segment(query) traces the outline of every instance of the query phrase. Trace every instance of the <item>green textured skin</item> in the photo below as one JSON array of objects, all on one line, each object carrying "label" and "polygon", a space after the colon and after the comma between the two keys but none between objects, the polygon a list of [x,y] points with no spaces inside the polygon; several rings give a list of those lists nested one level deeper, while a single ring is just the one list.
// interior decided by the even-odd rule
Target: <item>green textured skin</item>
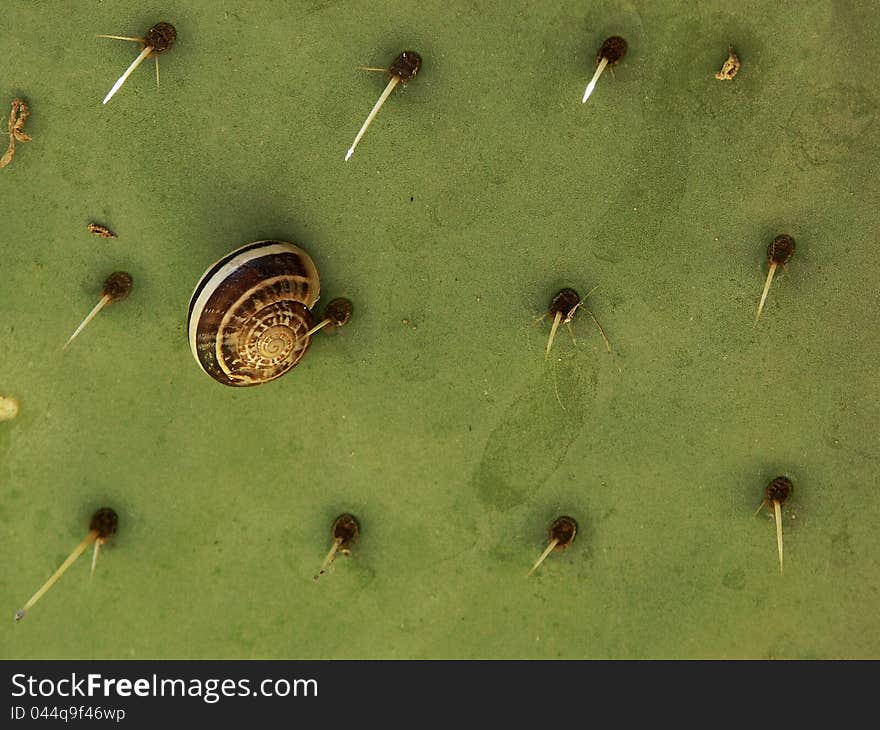
[{"label": "green textured skin", "polygon": [[[0,394],[20,399],[21,414],[0,431],[0,652],[0,657],[786,657],[880,657],[878,535],[878,275],[878,85],[873,71],[880,20],[873,0],[770,2],[418,2],[401,11],[399,2],[117,2],[8,4],[0,27],[2,115],[16,94],[26,97],[32,112],[12,165],[0,171]],[[188,297],[206,266],[238,245],[263,238],[295,241],[313,255],[326,299],[348,296],[357,313],[345,330],[317,336],[302,364],[280,380],[254,389],[223,388],[196,367],[185,334]],[[93,581],[84,556],[17,626],[12,616],[85,534],[92,511],[106,505],[118,510],[121,530],[101,551]],[[105,107],[100,100],[138,52],[138,44],[95,38],[98,33],[138,35],[160,19],[174,23],[179,39],[161,59],[161,92],[149,59]],[[549,362],[543,356],[550,323],[533,324],[562,285],[584,293],[599,284],[586,303],[609,333],[611,356],[582,308],[573,320],[577,346],[561,327]],[[422,54],[419,76],[392,95],[348,164],[342,157],[388,79],[355,67],[386,66],[405,47]],[[752,516],[769,480],[782,473],[794,480],[794,496],[784,507],[786,575],[779,576],[772,519]],[[63,353],[62,347],[113,270],[131,271],[135,284],[129,299],[105,309]],[[329,525],[343,511],[358,516],[361,539],[320,582],[311,580],[330,546]],[[752,323],[767,269],[767,245],[781,231],[797,240],[796,256],[776,276],[757,328]],[[628,39],[628,54],[581,105],[601,41],[615,32]],[[578,520],[578,540],[525,578],[560,513]],[[732,43],[743,67],[733,82],[715,80]],[[85,231],[90,220],[103,221],[120,235],[109,242]]]}]

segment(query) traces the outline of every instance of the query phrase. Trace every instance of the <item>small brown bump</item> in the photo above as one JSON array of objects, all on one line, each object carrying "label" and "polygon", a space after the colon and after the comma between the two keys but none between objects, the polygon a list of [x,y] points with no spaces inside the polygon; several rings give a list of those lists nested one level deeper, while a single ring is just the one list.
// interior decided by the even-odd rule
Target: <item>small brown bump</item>
[{"label": "small brown bump", "polygon": [[129,295],[133,283],[131,275],[126,272],[114,272],[106,279],[102,293],[102,297],[105,296],[109,297],[111,302],[121,301]]},{"label": "small brown bump", "polygon": [[791,497],[793,490],[793,484],[790,479],[784,476],[778,476],[771,481],[767,486],[765,492],[765,504],[770,505],[777,501],[781,506]]},{"label": "small brown bump", "polygon": [[115,511],[106,507],[98,510],[94,513],[90,521],[88,533],[61,565],[15,615],[15,621],[21,621],[27,613],[40,599],[62,576],[77,559],[90,545],[94,546],[92,561],[92,574],[94,572],[99,549],[104,543],[116,533],[118,526],[118,517]]},{"label": "small brown bump", "polygon": [[611,36],[604,41],[599,50],[596,61],[598,65],[603,58],[607,59],[608,66],[615,66],[626,54],[628,47],[626,40],[619,36]]},{"label": "small brown bump", "polygon": [[64,346],[65,350],[77,336],[102,309],[112,303],[125,299],[128,295],[132,286],[132,279],[129,273],[123,272],[114,272],[105,281],[100,300],[75,330]]},{"label": "small brown bump", "polygon": [[175,27],[168,23],[160,22],[149,29],[143,38],[113,35],[102,35],[98,37],[137,42],[141,45],[141,51],[111,88],[101,103],[106,105],[113,97],[138,66],[147,58],[155,57],[156,80],[157,88],[159,87],[159,61],[158,56],[172,47],[177,37]]},{"label": "small brown bump", "polygon": [[158,54],[166,51],[173,45],[176,40],[177,35],[174,26],[166,22],[159,22],[148,30],[145,37],[145,45],[152,48],[152,54]]},{"label": "small brown bump", "polygon": [[416,76],[421,66],[422,61],[420,55],[413,51],[404,51],[396,57],[389,67],[389,75],[398,77],[402,83],[406,83]]},{"label": "small brown bump", "polygon": [[548,556],[555,551],[562,551],[572,544],[575,538],[577,531],[577,524],[573,518],[566,516],[562,516],[554,520],[549,530],[549,541],[547,546],[543,552],[530,569],[527,576],[532,576]]},{"label": "small brown bump", "polygon": [[[413,51],[403,51],[390,65],[387,70],[389,79],[382,93],[376,102],[356,135],[351,147],[347,151],[344,159],[348,161],[354,153],[357,146],[372,122],[394,89],[400,84],[405,84],[416,76],[421,66],[421,57]],[[386,69],[370,67],[361,67],[365,70],[382,71]]]},{"label": "small brown bump", "polygon": [[764,307],[776,269],[780,266],[784,266],[792,258],[795,246],[793,238],[785,233],[778,236],[769,244],[767,252],[769,265],[767,277],[764,285],[755,318],[755,325],[757,325],[758,320]]},{"label": "small brown bump", "polygon": [[578,293],[570,288],[564,288],[555,295],[550,304],[547,314],[540,318],[549,315],[551,319],[551,327],[545,350],[545,358],[549,356],[559,325],[565,323],[571,332],[570,324],[577,309],[581,303],[581,299]]},{"label": "small brown bump", "polygon": [[791,480],[784,476],[778,476],[771,481],[766,488],[764,498],[755,514],[765,507],[773,513],[776,527],[777,550],[780,574],[784,573],[783,521],[781,507],[791,497],[793,486]]},{"label": "small brown bump", "polygon": [[795,245],[794,239],[790,236],[786,234],[781,234],[774,238],[768,247],[768,259],[770,264],[781,265],[787,264],[793,256]]},{"label": "small brown bump", "polygon": [[339,544],[339,551],[343,553],[349,553],[353,545],[357,540],[359,536],[359,523],[353,515],[345,513],[337,517],[333,524],[332,531],[333,540]]},{"label": "small brown bump", "polygon": [[345,298],[337,298],[330,301],[327,305],[324,311],[324,318],[330,321],[328,327],[333,328],[339,328],[345,326],[351,319],[353,312],[353,306],[351,301]]},{"label": "small brown bump", "polygon": [[579,294],[573,288],[564,288],[556,294],[551,302],[548,313],[551,317],[558,313],[562,315],[563,319],[567,320],[581,301]]},{"label": "small brown bump", "polygon": [[116,534],[118,527],[118,515],[112,508],[105,507],[96,511],[91,519],[89,530],[97,533],[97,539],[104,541],[110,538]]},{"label": "small brown bump", "polygon": [[338,516],[332,526],[333,543],[321,566],[320,570],[314,577],[315,582],[325,574],[335,560],[337,553],[350,554],[353,544],[357,541],[359,534],[359,524],[355,517],[348,513]]},{"label": "small brown bump", "polygon": [[550,541],[557,540],[554,550],[559,551],[564,550],[572,544],[575,539],[577,532],[577,524],[575,520],[568,516],[559,516],[552,524],[549,530]]}]

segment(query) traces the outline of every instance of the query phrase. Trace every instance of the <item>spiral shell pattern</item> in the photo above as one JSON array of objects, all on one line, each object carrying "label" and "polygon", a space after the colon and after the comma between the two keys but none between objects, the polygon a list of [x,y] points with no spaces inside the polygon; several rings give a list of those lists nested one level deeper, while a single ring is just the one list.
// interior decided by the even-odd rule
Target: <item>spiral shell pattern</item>
[{"label": "spiral shell pattern", "polygon": [[189,340],[193,355],[203,370],[217,381],[229,386],[251,386],[267,382],[284,374],[298,363],[311,342],[305,335],[313,324],[311,309],[319,297],[320,287],[317,269],[307,253],[293,244],[277,241],[258,241],[235,250],[212,265],[201,278],[191,298],[188,319]]}]

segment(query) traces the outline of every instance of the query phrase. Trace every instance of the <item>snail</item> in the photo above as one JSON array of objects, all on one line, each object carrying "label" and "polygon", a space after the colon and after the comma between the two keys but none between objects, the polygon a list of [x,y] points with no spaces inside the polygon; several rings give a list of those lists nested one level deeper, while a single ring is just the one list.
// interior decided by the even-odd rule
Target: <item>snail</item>
[{"label": "snail", "polygon": [[215,380],[230,386],[252,386],[271,381],[287,372],[301,360],[309,346],[314,322],[311,310],[319,298],[320,286],[317,268],[308,253],[294,244],[271,239],[251,243],[232,251],[207,269],[192,294],[188,316],[188,332],[192,353],[202,369]]}]

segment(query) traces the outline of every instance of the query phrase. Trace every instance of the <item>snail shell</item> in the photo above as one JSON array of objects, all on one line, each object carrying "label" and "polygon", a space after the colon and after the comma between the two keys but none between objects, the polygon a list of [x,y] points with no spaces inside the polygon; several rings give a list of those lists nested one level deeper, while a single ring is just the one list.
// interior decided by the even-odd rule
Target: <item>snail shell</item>
[{"label": "snail shell", "polygon": [[191,297],[188,318],[189,341],[193,355],[203,370],[215,380],[229,386],[253,386],[270,381],[282,375],[296,365],[306,352],[312,338],[304,336],[314,323],[310,310],[318,300],[320,289],[318,272],[310,256],[302,249],[290,243],[266,240],[248,244],[233,251],[216,262],[202,276]]}]

